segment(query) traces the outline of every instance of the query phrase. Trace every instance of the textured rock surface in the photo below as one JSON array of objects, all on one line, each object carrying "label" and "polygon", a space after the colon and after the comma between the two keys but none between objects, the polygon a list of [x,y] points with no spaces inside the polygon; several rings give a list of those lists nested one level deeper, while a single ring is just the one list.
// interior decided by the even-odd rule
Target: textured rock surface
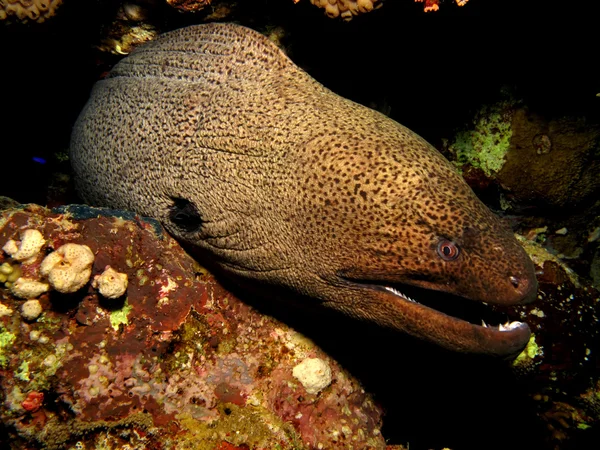
[{"label": "textured rock surface", "polygon": [[556,257],[535,243],[523,241],[537,268],[539,288],[537,301],[529,305],[515,308],[513,320],[526,320],[533,332],[529,347],[513,362],[513,369],[527,395],[533,400],[537,416],[547,429],[546,440],[549,448],[567,449],[588,448],[597,438],[600,427],[600,329],[598,325],[600,314],[600,292],[578,277]]},{"label": "textured rock surface", "polygon": [[[46,254],[66,243],[86,244],[95,255],[91,278],[102,273],[107,265],[128,276],[127,295],[113,301],[101,297],[91,282],[74,294],[62,294],[53,290],[37,298],[43,310],[41,316],[24,318],[18,313],[24,300],[13,297],[6,282],[0,290],[0,388],[3,431],[12,448],[66,448],[78,444],[90,449],[102,444],[103,448],[154,448],[239,449],[386,448],[380,432],[381,412],[355,380],[308,339],[273,319],[259,314],[224,290],[155,223],[132,216],[123,220],[106,212],[80,207],[55,213],[34,205],[6,211],[0,217],[0,246],[10,239],[17,239],[22,229],[39,229],[47,242],[37,258],[27,264],[12,260],[3,252],[0,261],[20,270],[20,275],[40,280],[39,265]],[[293,376],[293,369],[308,358],[320,358],[331,371],[331,382],[315,394],[308,393],[300,381]]]}]

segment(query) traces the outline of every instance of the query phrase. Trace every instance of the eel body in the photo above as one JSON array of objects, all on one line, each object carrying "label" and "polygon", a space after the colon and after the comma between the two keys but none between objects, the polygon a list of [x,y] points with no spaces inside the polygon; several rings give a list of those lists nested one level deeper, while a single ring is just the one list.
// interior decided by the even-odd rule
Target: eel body
[{"label": "eel body", "polygon": [[453,350],[507,356],[520,352],[531,334],[527,324],[515,322],[506,327],[476,325],[419,302],[421,292],[437,291],[445,303],[457,298],[510,305],[531,301],[538,290],[532,263],[507,227],[481,203],[448,161],[421,137],[381,114],[334,94],[301,70],[264,36],[250,29],[232,24],[205,24],[172,31],[143,46],[119,62],[105,79],[98,82],[74,127],[70,149],[77,191],[88,204],[129,210],[159,219],[176,238],[210,253],[217,266],[235,276],[288,289],[350,315],[402,331]]}]

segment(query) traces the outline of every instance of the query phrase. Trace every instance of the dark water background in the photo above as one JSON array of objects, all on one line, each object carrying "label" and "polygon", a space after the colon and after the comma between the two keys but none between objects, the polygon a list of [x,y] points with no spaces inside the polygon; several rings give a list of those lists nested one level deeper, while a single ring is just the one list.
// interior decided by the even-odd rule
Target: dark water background
[{"label": "dark water background", "polygon": [[[346,23],[326,18],[321,11],[304,0],[295,6],[291,0],[244,1],[235,16],[243,23],[259,29],[269,25],[281,25],[288,34],[283,41],[294,60],[335,92],[364,104],[390,112],[391,117],[422,135],[435,145],[466,120],[472,110],[496,94],[501,86],[511,86],[541,113],[599,115],[600,74],[597,67],[600,39],[590,2],[546,2],[522,0],[473,0],[460,9],[447,0],[437,13],[422,14],[422,5],[406,0],[387,0],[381,9]],[[24,202],[46,203],[49,180],[54,168],[54,153],[67,151],[71,126],[84,103],[94,82],[117,58],[94,49],[115,14],[118,1],[65,2],[56,17],[43,24],[0,26],[1,66],[0,74],[3,184],[0,193]],[[163,31],[199,21],[202,16],[178,14],[171,7],[157,8],[155,20]],[[33,157],[45,158],[47,165],[36,162]]]}]

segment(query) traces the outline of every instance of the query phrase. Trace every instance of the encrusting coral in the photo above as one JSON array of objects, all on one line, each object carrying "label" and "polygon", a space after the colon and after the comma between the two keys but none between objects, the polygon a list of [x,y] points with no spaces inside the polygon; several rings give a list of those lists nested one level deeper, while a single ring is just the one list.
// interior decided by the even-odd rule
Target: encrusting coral
[{"label": "encrusting coral", "polygon": [[63,0],[0,0],[0,20],[5,20],[14,17],[19,21],[24,22],[33,21],[38,23],[42,23],[47,19],[54,16],[57,8],[62,4]]}]

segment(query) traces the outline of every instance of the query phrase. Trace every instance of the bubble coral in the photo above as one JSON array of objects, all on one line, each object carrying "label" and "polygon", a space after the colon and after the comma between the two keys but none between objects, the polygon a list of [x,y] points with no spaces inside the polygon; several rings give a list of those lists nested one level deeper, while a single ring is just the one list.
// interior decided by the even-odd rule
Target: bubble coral
[{"label": "bubble coral", "polygon": [[125,294],[128,283],[128,278],[126,274],[117,272],[109,266],[107,266],[101,275],[97,275],[94,279],[92,286],[98,289],[101,295],[105,297],[105,298],[114,299],[118,298]]},{"label": "bubble coral", "polygon": [[33,21],[38,23],[42,23],[47,19],[54,16],[57,8],[62,4],[62,0],[0,0],[0,20],[4,20],[14,16],[21,22]]},{"label": "bubble coral", "polygon": [[67,243],[58,248],[56,251],[48,255],[42,262],[40,268],[40,273],[47,278],[51,286],[58,291],[62,293],[72,293],[77,291],[87,283],[91,275],[91,270],[94,259],[94,255],[89,246],[71,243]]}]

